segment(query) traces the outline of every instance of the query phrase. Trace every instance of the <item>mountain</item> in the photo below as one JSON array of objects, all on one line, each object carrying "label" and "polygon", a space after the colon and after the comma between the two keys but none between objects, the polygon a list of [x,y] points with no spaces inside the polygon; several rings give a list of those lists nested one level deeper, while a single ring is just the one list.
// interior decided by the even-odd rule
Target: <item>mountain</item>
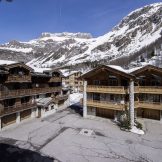
[{"label": "mountain", "polygon": [[28,42],[24,42],[12,41],[6,44],[0,45],[0,59],[6,59],[24,61],[33,66],[40,67],[78,67],[94,65],[101,63],[108,64],[115,64],[119,65],[124,66],[128,65],[135,66],[141,62],[156,64],[157,60],[162,60],[161,45],[162,41],[161,37],[162,31],[162,3],[155,3],[136,10],[132,12],[122,19],[122,20],[118,25],[114,27],[112,31],[100,37],[96,38],[92,38],[91,34],[87,33],[48,33],[44,33],[37,39],[32,40]]}]

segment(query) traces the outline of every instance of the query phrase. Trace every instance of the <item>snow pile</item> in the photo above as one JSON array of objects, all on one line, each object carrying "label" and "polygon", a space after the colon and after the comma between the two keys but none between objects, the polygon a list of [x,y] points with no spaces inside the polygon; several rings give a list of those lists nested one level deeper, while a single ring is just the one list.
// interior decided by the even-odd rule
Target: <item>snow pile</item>
[{"label": "snow pile", "polygon": [[134,128],[133,126],[130,130],[130,132],[141,135],[144,135],[144,131],[139,129],[138,128],[134,126]]},{"label": "snow pile", "polygon": [[79,103],[82,98],[83,98],[83,94],[79,93],[72,93],[74,94],[70,94],[69,99],[70,97],[70,105],[73,105]]}]

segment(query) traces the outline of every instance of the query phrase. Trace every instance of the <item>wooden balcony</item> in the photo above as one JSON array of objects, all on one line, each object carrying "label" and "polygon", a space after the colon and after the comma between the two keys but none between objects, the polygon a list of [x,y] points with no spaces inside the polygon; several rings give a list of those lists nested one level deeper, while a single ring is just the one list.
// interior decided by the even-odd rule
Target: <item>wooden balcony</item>
[{"label": "wooden balcony", "polygon": [[135,93],[139,93],[152,94],[162,94],[162,86],[136,86],[135,89]]},{"label": "wooden balcony", "polygon": [[[88,85],[87,88],[87,92],[103,93],[118,94],[126,94],[127,90],[124,86],[104,86],[92,85]],[[83,86],[81,86],[81,90],[83,91]]]},{"label": "wooden balcony", "polygon": [[12,107],[5,107],[4,109],[0,109],[0,116],[3,116],[18,112],[19,111],[21,111],[36,107],[38,105],[35,103],[25,103],[25,104],[10,106]]},{"label": "wooden balcony", "polygon": [[47,88],[40,88],[26,89],[14,90],[4,91],[0,91],[0,99],[5,99],[14,97],[27,96],[41,94],[45,93],[49,93],[61,91],[61,87],[49,87]]},{"label": "wooden balcony", "polygon": [[49,82],[62,82],[62,81],[61,77],[54,77],[50,78]]},{"label": "wooden balcony", "polygon": [[9,75],[6,81],[6,83],[13,82],[31,82],[31,75]]},{"label": "wooden balcony", "polygon": [[102,108],[106,109],[121,110],[125,110],[125,105],[120,103],[116,103],[104,101],[89,100],[87,100],[87,106],[94,107]]},{"label": "wooden balcony", "polygon": [[158,110],[162,110],[162,103],[158,102],[152,102],[140,101],[136,101],[135,104],[135,108],[142,108],[151,109]]}]

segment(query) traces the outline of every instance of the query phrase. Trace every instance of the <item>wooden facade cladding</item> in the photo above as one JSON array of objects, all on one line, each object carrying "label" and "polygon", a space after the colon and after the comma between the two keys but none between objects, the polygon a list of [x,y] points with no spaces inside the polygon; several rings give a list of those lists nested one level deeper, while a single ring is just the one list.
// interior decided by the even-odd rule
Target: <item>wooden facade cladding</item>
[{"label": "wooden facade cladding", "polygon": [[62,82],[62,78],[60,77],[51,77],[49,81],[50,83],[55,82]]},{"label": "wooden facade cladding", "polygon": [[0,116],[4,116],[10,114],[20,111],[21,111],[33,108],[37,106],[37,104],[35,103],[24,103],[24,104],[12,106],[13,107],[6,107],[2,109],[0,109]]},{"label": "wooden facade cladding", "polygon": [[21,75],[23,76],[19,75],[8,75],[6,82],[6,83],[15,82],[31,82],[31,75]]},{"label": "wooden facade cladding", "polygon": [[87,100],[87,106],[92,107],[102,108],[107,109],[119,110],[122,111],[120,110],[125,110],[126,106],[125,104],[117,103],[110,102],[104,101],[91,100]]},{"label": "wooden facade cladding", "polygon": [[0,99],[3,99],[15,97],[25,96],[29,96],[45,93],[49,93],[61,91],[61,87],[49,87],[47,88],[40,88],[26,89],[14,90],[4,91],[0,91]]}]

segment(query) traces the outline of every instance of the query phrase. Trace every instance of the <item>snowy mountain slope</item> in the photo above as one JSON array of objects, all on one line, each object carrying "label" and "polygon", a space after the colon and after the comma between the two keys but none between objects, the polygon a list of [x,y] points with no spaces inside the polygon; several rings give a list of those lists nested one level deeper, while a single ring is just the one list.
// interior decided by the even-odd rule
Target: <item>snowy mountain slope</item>
[{"label": "snowy mountain slope", "polygon": [[41,67],[71,66],[93,62],[101,62],[107,63],[112,62],[118,64],[128,64],[133,61],[137,60],[143,53],[148,53],[150,61],[153,56],[154,46],[160,47],[161,41],[162,19],[162,3],[155,3],[136,10],[132,12],[127,16],[110,32],[102,36],[97,38],[92,38],[91,34],[85,33],[43,33],[40,38],[32,40],[28,42],[23,42],[13,41],[6,44],[0,46],[0,59],[4,59],[3,53],[7,53],[7,58],[14,58],[14,60],[23,60],[32,66]]}]

